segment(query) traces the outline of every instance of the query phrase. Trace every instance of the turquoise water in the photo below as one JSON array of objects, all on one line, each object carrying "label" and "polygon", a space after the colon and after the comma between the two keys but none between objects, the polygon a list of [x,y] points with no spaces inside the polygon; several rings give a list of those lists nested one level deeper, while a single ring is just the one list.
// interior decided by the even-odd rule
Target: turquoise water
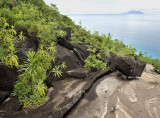
[{"label": "turquoise water", "polygon": [[86,29],[91,31],[92,33],[95,31],[99,31],[100,34],[104,33],[105,34],[111,33],[112,36],[113,34],[113,39],[117,38],[118,39],[123,41],[126,45],[130,45],[130,44],[137,49],[137,51],[147,52],[150,57],[155,58],[159,58],[160,60],[160,15],[138,15],[133,14],[135,15],[69,15],[69,16],[77,25],[81,20],[83,28],[84,27],[86,27]]}]

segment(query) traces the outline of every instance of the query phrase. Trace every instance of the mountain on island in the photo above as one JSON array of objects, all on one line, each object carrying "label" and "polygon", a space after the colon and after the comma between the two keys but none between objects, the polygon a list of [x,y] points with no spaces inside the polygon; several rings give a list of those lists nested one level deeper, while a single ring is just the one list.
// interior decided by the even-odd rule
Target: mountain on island
[{"label": "mountain on island", "polygon": [[143,12],[134,10],[129,11],[121,14],[145,14]]},{"label": "mountain on island", "polygon": [[75,15],[79,15],[77,16],[82,15],[90,16],[95,15],[123,15],[136,14],[145,14],[143,12],[134,10],[132,10],[127,12],[121,13],[113,13],[109,14],[111,13],[107,14],[69,14],[75,16]]}]

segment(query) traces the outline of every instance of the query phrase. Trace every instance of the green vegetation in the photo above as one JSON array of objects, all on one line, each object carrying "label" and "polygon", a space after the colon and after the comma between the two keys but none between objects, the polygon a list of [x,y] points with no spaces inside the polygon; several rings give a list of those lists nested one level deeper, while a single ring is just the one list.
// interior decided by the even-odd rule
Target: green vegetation
[{"label": "green vegetation", "polygon": [[89,47],[88,50],[90,53],[90,54],[87,58],[86,60],[85,58],[85,62],[84,67],[87,68],[91,69],[92,70],[96,70],[96,69],[103,72],[107,69],[107,64],[100,60],[99,59],[101,58],[100,53],[96,54],[95,55],[96,51],[96,48],[93,48]]},{"label": "green vegetation", "polygon": [[[18,79],[14,87],[13,95],[18,97],[20,101],[24,108],[27,107],[37,106],[43,103],[48,99],[45,95],[46,90],[47,92],[47,87],[44,82],[49,74],[52,73],[54,77],[59,77],[63,74],[61,70],[66,68],[65,63],[52,67],[51,63],[55,62],[56,58],[54,55],[56,51],[55,48],[57,41],[57,37],[65,37],[66,33],[58,28],[70,27],[72,28],[71,41],[73,43],[78,43],[85,42],[95,47],[95,48],[88,47],[88,51],[91,53],[85,61],[84,67],[92,69],[96,69],[102,71],[106,71],[106,63],[102,62],[101,59],[100,53],[105,50],[105,55],[109,57],[109,50],[119,55],[124,56],[134,57],[130,55],[135,55],[136,49],[131,46],[127,46],[123,44],[123,42],[116,39],[112,41],[112,37],[109,33],[107,37],[104,33],[100,36],[97,31],[92,34],[80,25],[76,25],[71,19],[66,16],[59,13],[57,8],[53,3],[50,7],[46,5],[43,0],[1,0],[0,3],[0,51],[0,61],[11,67],[16,66],[21,73],[18,77]],[[19,64],[19,60],[16,54],[17,50],[16,48],[19,41],[24,41],[25,37],[21,33],[16,37],[17,33],[14,29],[15,26],[23,26],[27,28],[29,32],[33,31],[37,33],[37,36],[40,40],[39,46],[37,51],[28,51],[26,54],[26,58],[22,64]],[[140,53],[138,54],[139,60],[155,65],[155,71],[160,74],[160,60],[156,59],[150,59],[146,54]],[[99,53],[95,54],[97,49],[100,49]]]},{"label": "green vegetation", "polygon": [[[43,11],[39,11],[40,7],[34,5],[29,3],[22,2],[22,3],[17,6],[13,5],[15,6],[11,8],[5,6],[0,11],[0,39],[1,43],[0,48],[2,50],[0,53],[0,59],[1,61],[6,63],[7,66],[12,66],[10,67],[16,66],[19,70],[22,73],[18,76],[18,80],[14,86],[15,88],[12,95],[17,96],[18,96],[19,99],[24,108],[26,107],[37,106],[45,102],[48,98],[45,95],[46,90],[47,92],[47,87],[44,83],[47,77],[50,73],[52,73],[54,77],[59,77],[59,79],[62,74],[61,70],[66,68],[65,63],[63,63],[60,65],[53,67],[52,67],[51,63],[53,62],[54,63],[56,59],[54,55],[56,51],[55,49],[55,45],[57,41],[57,37],[63,37],[67,34],[64,31],[60,30],[56,30],[59,25],[58,26],[58,21],[56,21],[57,19],[52,18],[43,16]],[[22,35],[22,31],[19,36],[16,36],[17,34],[15,30],[14,31],[14,26],[24,26],[30,30],[28,31],[36,31],[39,38],[44,40],[40,40],[39,47],[37,51],[27,52],[27,56],[22,65],[19,65],[19,61],[17,56],[16,53],[17,52],[16,48],[19,41],[23,41],[26,38]],[[60,15],[58,12],[53,9],[54,13],[56,13]],[[47,70],[51,71],[47,74]],[[44,5],[44,9],[46,7],[45,3]],[[48,7],[45,9],[49,8],[51,9],[52,8]],[[4,0],[5,4],[7,3]]]},{"label": "green vegetation", "polygon": [[10,24],[6,23],[6,19],[5,19],[1,17],[0,20],[0,43],[1,41],[0,50],[1,50],[0,53],[0,59],[2,62],[6,62],[6,65],[13,67],[14,64],[15,66],[19,67],[18,58],[15,54],[16,52],[16,44],[18,40],[18,39],[23,40],[24,40],[24,36],[23,38],[22,33],[17,37],[15,37],[16,33],[17,32],[13,29],[13,25],[9,30],[8,27],[9,29],[9,25]]}]

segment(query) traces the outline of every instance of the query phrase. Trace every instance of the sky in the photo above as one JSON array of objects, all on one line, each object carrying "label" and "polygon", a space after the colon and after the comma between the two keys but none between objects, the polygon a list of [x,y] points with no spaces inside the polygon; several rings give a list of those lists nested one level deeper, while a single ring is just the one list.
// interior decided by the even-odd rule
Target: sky
[{"label": "sky", "polygon": [[151,14],[160,13],[160,0],[44,0],[47,5],[50,5],[51,3],[56,4],[60,12],[61,13],[66,15],[75,14],[114,14],[126,12],[132,10],[137,10],[141,11],[145,13]]}]

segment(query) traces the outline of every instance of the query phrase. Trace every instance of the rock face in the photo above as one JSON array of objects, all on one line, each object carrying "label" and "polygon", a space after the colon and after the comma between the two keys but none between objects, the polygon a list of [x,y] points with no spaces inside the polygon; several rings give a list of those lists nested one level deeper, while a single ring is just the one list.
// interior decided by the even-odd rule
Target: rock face
[{"label": "rock face", "polygon": [[10,93],[5,91],[0,91],[0,106],[10,95]]},{"label": "rock face", "polygon": [[132,60],[131,58],[127,57],[123,57],[114,55],[111,60],[110,63],[110,67],[111,69],[120,71],[121,73],[127,76],[136,76],[140,77],[146,65],[146,63],[139,61]]},{"label": "rock face", "polygon": [[75,48],[82,52],[85,59],[86,58],[89,56],[89,52],[87,50],[89,46],[89,45],[85,43],[80,43],[82,44],[74,44],[74,48]]},{"label": "rock face", "polygon": [[18,74],[17,69],[15,67],[11,68],[7,67],[4,63],[4,65],[0,65],[0,91],[6,91],[10,93],[12,92],[14,83],[16,82]]},{"label": "rock face", "polygon": [[0,112],[1,110],[0,115],[0,117],[7,116],[5,115],[10,115],[21,110],[22,110],[22,108],[19,101],[17,97],[10,97],[7,99],[6,100],[0,107]]},{"label": "rock face", "polygon": [[[61,81],[57,81],[53,83],[54,88],[55,89],[50,91],[49,100],[45,103],[37,108],[30,109],[26,109],[15,113],[4,115],[3,118],[60,118],[65,117],[66,112],[72,108],[86,92],[92,85],[95,81],[101,74],[102,73],[96,72],[92,72],[94,73],[90,73],[89,76],[84,79],[78,79],[71,77],[65,78],[65,80]],[[2,116],[0,111],[0,117]],[[2,111],[5,112],[5,111],[6,110]]]},{"label": "rock face", "polygon": [[58,39],[58,43],[63,46],[71,50],[73,50],[74,46],[73,44],[72,44],[67,40],[63,38],[59,37]]},{"label": "rock face", "polygon": [[67,74],[72,77],[83,79],[86,77],[90,70],[86,68],[76,68],[78,69],[69,70],[71,71],[66,71]]},{"label": "rock face", "polygon": [[[56,48],[56,52],[55,57],[56,55],[56,61],[53,65],[53,67],[57,64],[62,64],[60,63],[65,62],[67,67],[64,71],[63,69],[63,73],[61,78],[65,79],[68,75],[67,73],[66,75],[66,71],[69,71],[74,69],[83,68],[83,60],[81,60],[82,57],[81,54],[84,52],[79,51],[81,52],[80,54],[78,49],[77,53],[80,55],[77,55],[76,56],[75,52],[67,48],[62,45],[57,44]],[[59,78],[54,78],[53,79],[52,74],[50,74],[47,79],[47,84],[51,85],[51,83],[55,81],[60,80]],[[83,49],[83,46],[85,50],[86,46],[85,45],[81,45]]]},{"label": "rock face", "polygon": [[159,118],[160,114],[160,75],[147,72],[143,72],[142,76],[137,78],[137,80],[127,81],[129,80],[121,80],[117,75],[117,73],[113,73],[109,75],[105,76],[97,81],[96,82],[88,92],[79,102],[66,116],[66,118]]}]

